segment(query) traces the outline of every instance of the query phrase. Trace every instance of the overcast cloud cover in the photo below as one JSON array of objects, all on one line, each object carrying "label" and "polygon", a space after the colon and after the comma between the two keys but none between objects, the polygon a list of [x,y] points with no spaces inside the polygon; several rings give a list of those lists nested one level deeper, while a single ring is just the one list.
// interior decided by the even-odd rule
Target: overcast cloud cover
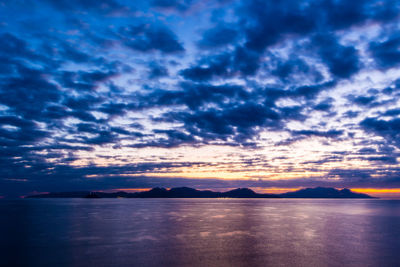
[{"label": "overcast cloud cover", "polygon": [[352,0],[291,1],[167,0],[139,1],[107,0],[13,0],[0,3],[0,196],[19,196],[34,192],[186,186],[215,189],[235,187],[291,187],[314,186],[400,188],[400,170],[398,162],[400,143],[400,1]]}]

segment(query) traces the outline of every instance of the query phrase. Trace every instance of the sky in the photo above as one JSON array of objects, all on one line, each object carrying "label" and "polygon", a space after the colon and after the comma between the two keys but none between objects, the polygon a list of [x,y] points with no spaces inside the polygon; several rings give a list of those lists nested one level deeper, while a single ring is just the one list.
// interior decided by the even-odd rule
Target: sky
[{"label": "sky", "polygon": [[135,189],[186,186],[202,189],[223,190],[239,187],[248,187],[264,192],[286,191],[306,187],[322,186],[353,189],[365,192],[400,195],[400,79],[400,1],[352,0],[291,1],[255,0],[152,0],[146,1],[102,0],[13,0],[0,3],[0,197],[16,197],[40,192]]}]

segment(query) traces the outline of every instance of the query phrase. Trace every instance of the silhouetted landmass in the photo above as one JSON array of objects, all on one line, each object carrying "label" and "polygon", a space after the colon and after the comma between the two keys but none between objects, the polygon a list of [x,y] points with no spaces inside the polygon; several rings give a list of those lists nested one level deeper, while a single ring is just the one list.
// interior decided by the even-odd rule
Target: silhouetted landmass
[{"label": "silhouetted landmass", "polygon": [[280,194],[280,197],[285,198],[375,198],[365,194],[359,193],[355,193],[350,190],[345,188],[345,189],[340,190],[333,188],[315,187],[317,188],[310,188],[302,189],[297,191]]},{"label": "silhouetted landmass", "polygon": [[145,192],[141,192],[129,193],[121,191],[121,192],[110,193],[98,192],[90,192],[86,191],[80,192],[63,192],[49,193],[37,195],[29,196],[31,198],[115,198],[119,197],[126,198],[225,198],[223,197],[230,198],[279,198],[279,195],[269,194],[260,194],[256,193],[250,189],[246,188],[240,188],[225,192],[216,192],[208,190],[197,190],[192,188],[184,187],[172,188],[168,190],[164,188],[157,187]]},{"label": "silhouetted landmass", "polygon": [[101,198],[98,194],[97,192],[91,192],[84,197],[86,198]]},{"label": "silhouetted landmass", "polygon": [[216,192],[208,190],[199,190],[186,187],[181,187],[168,189],[156,187],[148,191],[131,193],[123,192],[124,191],[112,193],[81,191],[83,192],[63,192],[49,193],[30,196],[28,198],[374,198],[366,194],[355,193],[348,189],[339,190],[334,188],[327,188],[321,187],[301,189],[297,191],[280,194],[259,194],[248,188],[240,188],[225,192]]}]

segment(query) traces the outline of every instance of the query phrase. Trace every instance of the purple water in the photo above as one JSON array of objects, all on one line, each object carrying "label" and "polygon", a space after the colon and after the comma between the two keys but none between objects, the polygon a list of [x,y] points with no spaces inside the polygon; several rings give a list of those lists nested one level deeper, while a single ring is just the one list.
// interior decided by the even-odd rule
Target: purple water
[{"label": "purple water", "polygon": [[400,200],[352,199],[192,199],[24,199],[20,200],[0,200],[0,213],[0,265],[5,266],[308,266],[400,266]]}]

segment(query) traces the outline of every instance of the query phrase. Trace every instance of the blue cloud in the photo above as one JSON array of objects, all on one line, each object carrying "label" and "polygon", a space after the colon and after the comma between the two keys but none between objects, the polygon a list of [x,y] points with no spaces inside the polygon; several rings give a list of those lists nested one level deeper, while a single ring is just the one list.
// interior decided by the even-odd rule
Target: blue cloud
[{"label": "blue cloud", "polygon": [[185,50],[182,45],[178,40],[175,34],[171,30],[164,26],[160,25],[156,25],[140,24],[142,25],[124,27],[120,29],[119,34],[122,36],[124,44],[128,47],[142,52],[147,52],[155,50],[160,51],[166,53],[171,53],[182,52]]}]

